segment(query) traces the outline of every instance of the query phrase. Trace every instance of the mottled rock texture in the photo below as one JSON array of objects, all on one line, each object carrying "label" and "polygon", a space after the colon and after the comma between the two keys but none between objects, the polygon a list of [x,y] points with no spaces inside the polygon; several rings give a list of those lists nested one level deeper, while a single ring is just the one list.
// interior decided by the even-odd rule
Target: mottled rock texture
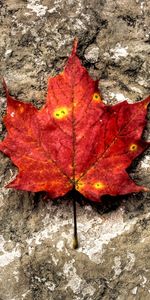
[{"label": "mottled rock texture", "polygon": [[[42,201],[44,195],[6,189],[3,187],[12,178],[17,171],[8,158],[0,152],[0,178],[1,182],[0,199],[1,232],[0,241],[0,300],[86,300],[115,299],[119,300],[150,299],[150,193],[125,196],[120,199],[114,198],[108,199],[98,207],[92,206],[79,196],[77,209],[80,245],[79,250],[72,250],[71,242],[72,238],[72,200],[71,195],[61,200],[46,202]],[[100,84],[101,92],[107,103],[116,103],[127,98],[131,103],[146,97],[149,93],[149,68],[150,42],[149,25],[150,1],[130,0],[75,0],[23,0],[0,0],[1,23],[0,32],[0,44],[1,72],[8,84],[11,94],[26,101],[32,101],[38,108],[43,104],[46,93],[46,84],[49,75],[53,76],[61,71],[71,50],[73,40],[76,35],[79,40],[78,54],[94,79],[101,79]],[[130,174],[137,183],[150,187],[150,159],[148,150],[141,158],[135,161],[130,170]],[[4,93],[1,88],[1,116],[5,114],[6,101]],[[6,131],[1,121],[0,126],[1,140],[4,136]],[[148,139],[149,129],[145,130],[145,138]]]}]

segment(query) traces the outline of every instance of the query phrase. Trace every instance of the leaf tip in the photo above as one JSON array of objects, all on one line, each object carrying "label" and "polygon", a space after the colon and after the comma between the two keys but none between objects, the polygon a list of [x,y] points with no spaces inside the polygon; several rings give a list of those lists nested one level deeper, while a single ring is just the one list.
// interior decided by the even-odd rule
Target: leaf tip
[{"label": "leaf tip", "polygon": [[6,82],[4,78],[2,78],[2,82],[4,90],[5,90],[7,96],[9,94]]},{"label": "leaf tip", "polygon": [[78,45],[78,38],[76,37],[73,42],[72,55],[76,55],[76,53]]},{"label": "leaf tip", "polygon": [[146,192],[150,192],[150,188],[146,187],[143,187],[143,191]]},{"label": "leaf tip", "polygon": [[147,109],[149,104],[150,104],[150,95],[144,100],[145,106],[146,110]]}]

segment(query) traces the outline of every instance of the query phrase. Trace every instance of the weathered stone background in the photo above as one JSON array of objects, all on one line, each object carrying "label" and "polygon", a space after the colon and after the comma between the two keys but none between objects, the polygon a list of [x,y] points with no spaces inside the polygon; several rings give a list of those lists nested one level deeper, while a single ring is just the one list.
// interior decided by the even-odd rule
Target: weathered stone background
[{"label": "weathered stone background", "polygon": [[[54,300],[86,300],[115,299],[119,300],[150,299],[150,194],[146,193],[124,197],[120,200],[114,198],[98,208],[88,205],[82,206],[78,203],[78,220],[80,247],[77,251],[72,249],[71,243],[72,237],[72,205],[71,197],[54,203],[42,201],[42,195],[6,189],[3,186],[13,177],[16,171],[7,157],[0,153],[0,178],[1,182],[0,201],[1,231],[0,242],[0,300]],[[131,103],[149,95],[149,69],[150,39],[149,26],[150,2],[137,0],[73,0],[0,0],[0,7],[1,16],[0,39],[1,73],[5,77],[11,93],[21,99],[31,101],[40,107],[44,101],[48,76],[57,74],[62,69],[71,50],[73,40],[76,35],[79,39],[79,46],[78,53],[84,64],[94,78],[101,78],[100,84],[101,90],[106,102],[114,103],[128,98]],[[150,158],[147,151],[131,168],[130,173],[137,183],[150,187]],[[6,100],[1,90],[1,115],[5,113]],[[1,121],[1,139],[5,134],[5,128]],[[149,129],[144,133],[147,140]]]}]

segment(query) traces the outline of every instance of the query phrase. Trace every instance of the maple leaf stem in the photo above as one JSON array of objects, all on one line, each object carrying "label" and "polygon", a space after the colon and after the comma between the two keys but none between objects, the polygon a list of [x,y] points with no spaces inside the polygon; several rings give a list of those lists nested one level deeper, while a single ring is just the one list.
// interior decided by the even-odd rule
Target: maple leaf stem
[{"label": "maple leaf stem", "polygon": [[77,249],[78,247],[78,243],[77,228],[77,224],[76,209],[76,200],[77,199],[73,198],[73,212],[74,226],[74,230],[73,245],[73,249]]}]

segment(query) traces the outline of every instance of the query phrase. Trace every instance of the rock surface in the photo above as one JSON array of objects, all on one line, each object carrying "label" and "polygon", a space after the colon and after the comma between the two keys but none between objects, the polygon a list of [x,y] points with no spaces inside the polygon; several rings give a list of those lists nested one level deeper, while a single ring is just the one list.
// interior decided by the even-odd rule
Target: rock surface
[{"label": "rock surface", "polygon": [[[86,300],[115,299],[119,300],[150,299],[150,193],[126,196],[121,199],[109,199],[98,207],[86,203],[82,206],[80,196],[77,209],[80,246],[79,250],[72,250],[72,196],[53,202],[42,201],[44,195],[6,189],[3,187],[16,174],[16,170],[7,157],[0,153],[0,207],[1,225],[0,248],[0,300],[72,300]],[[21,99],[33,102],[38,108],[43,104],[46,92],[46,83],[49,75],[52,76],[61,71],[71,50],[73,40],[76,35],[79,40],[78,54],[94,79],[101,78],[100,86],[103,97],[107,103],[116,103],[128,98],[131,103],[149,95],[149,59],[150,49],[149,18],[150,5],[149,1],[109,0],[50,0],[14,0],[1,0],[0,5],[1,20],[0,39],[1,75],[5,77],[11,93]],[[137,183],[150,187],[150,159],[148,150],[142,157],[133,164],[130,174]],[[5,113],[6,100],[1,88],[0,112],[1,116]],[[1,120],[0,131],[2,139],[5,134],[5,128]],[[145,131],[145,138],[148,139],[150,128]]]}]

